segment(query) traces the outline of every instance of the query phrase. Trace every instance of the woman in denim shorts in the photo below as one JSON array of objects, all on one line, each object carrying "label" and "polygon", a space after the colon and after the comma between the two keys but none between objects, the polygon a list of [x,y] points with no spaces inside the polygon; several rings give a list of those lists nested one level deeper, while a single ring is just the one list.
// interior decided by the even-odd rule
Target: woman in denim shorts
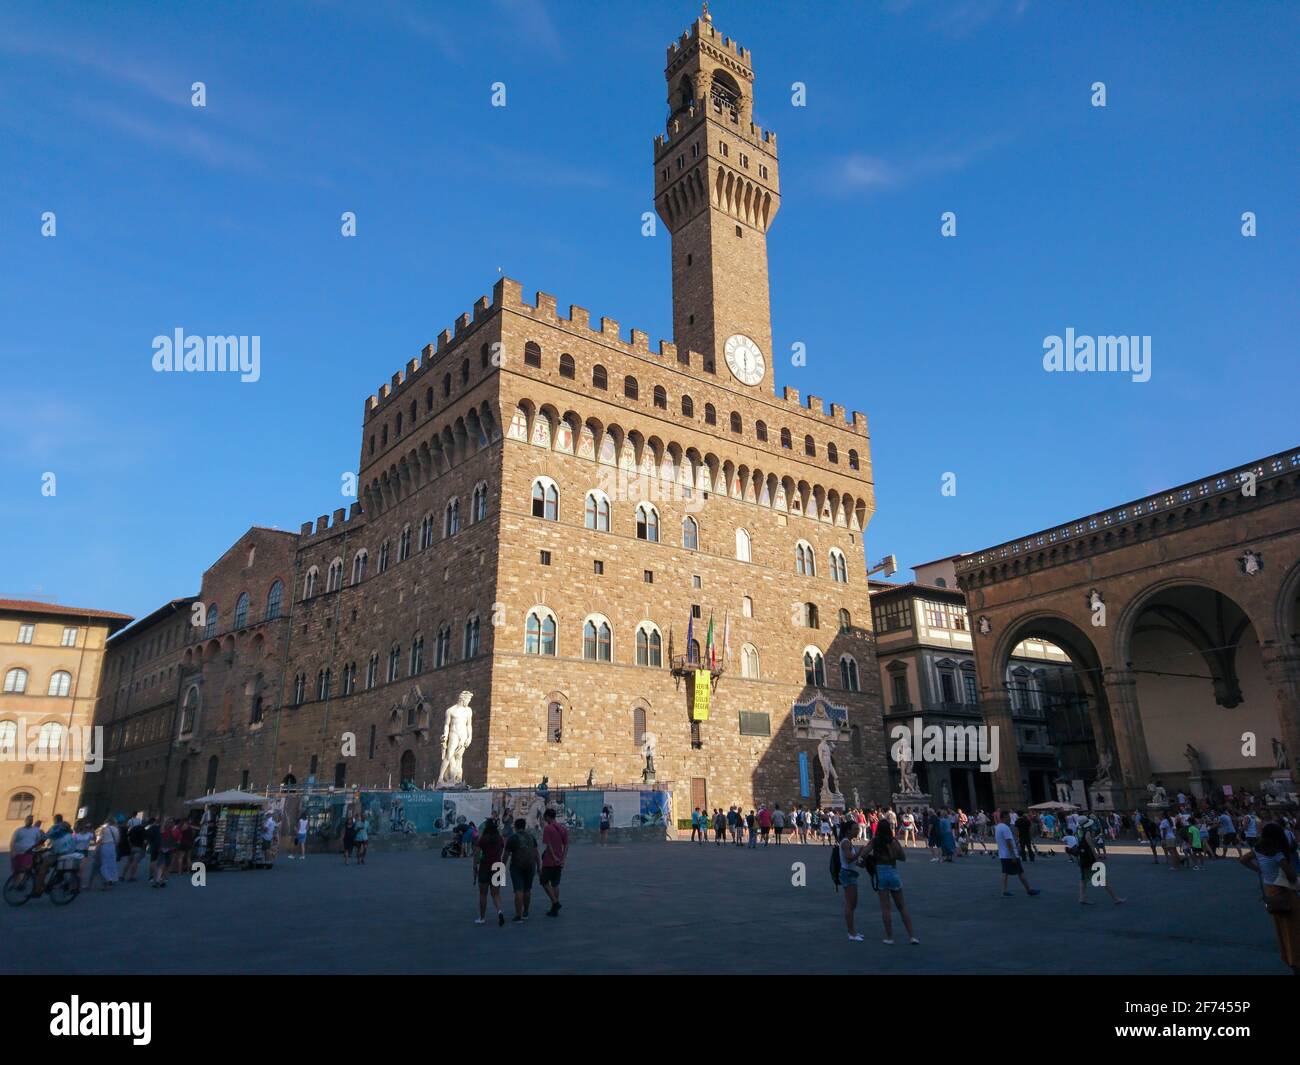
[{"label": "woman in denim shorts", "polygon": [[915,936],[903,896],[901,880],[897,870],[897,862],[906,860],[906,852],[894,837],[892,827],[888,821],[881,819],[870,848],[875,864],[876,889],[880,900],[882,919],[885,931],[884,943],[893,945],[891,895],[898,909],[912,945],[919,945],[919,941]]},{"label": "woman in denim shorts", "polygon": [[844,910],[849,941],[862,942],[864,937],[854,929],[854,914],[858,901],[858,882],[861,871],[858,866],[859,861],[867,853],[867,847],[855,847],[854,842],[858,835],[860,826],[853,818],[847,817],[841,820],[838,843],[840,863],[839,881],[844,890]]}]

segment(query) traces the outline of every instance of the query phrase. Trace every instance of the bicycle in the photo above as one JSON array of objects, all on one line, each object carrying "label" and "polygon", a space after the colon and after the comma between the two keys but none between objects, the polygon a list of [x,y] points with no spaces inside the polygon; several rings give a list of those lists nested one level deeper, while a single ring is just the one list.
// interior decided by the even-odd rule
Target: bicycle
[{"label": "bicycle", "polygon": [[[77,852],[57,856],[53,867],[47,874],[43,893],[56,905],[66,905],[77,897],[81,890],[80,867],[84,855]],[[3,895],[5,902],[12,906],[24,905],[34,894],[37,874],[30,870],[11,874],[4,883]]]}]

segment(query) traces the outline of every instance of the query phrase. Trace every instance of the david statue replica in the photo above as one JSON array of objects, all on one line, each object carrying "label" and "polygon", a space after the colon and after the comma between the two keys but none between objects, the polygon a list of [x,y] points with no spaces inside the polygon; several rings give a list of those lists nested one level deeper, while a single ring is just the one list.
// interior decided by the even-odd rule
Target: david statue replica
[{"label": "david statue replica", "polygon": [[463,755],[472,741],[472,711],[468,705],[473,696],[471,691],[461,691],[457,702],[445,710],[440,769],[435,788],[454,788],[465,787],[463,779]]}]

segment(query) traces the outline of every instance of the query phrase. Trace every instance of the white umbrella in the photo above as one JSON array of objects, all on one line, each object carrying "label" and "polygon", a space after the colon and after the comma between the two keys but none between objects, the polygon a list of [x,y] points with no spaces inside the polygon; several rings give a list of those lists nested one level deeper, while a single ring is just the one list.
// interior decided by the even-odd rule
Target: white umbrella
[{"label": "white umbrella", "polygon": [[263,796],[236,790],[229,790],[221,792],[203,796],[190,800],[188,805],[192,806],[209,805],[266,805],[267,799]]}]

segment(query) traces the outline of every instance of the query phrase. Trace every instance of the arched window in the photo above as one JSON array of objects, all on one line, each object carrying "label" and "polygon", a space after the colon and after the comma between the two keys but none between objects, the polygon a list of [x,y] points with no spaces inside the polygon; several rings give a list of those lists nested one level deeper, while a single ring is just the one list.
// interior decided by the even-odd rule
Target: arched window
[{"label": "arched window", "polygon": [[51,674],[47,695],[58,697],[66,697],[70,692],[72,677],[71,672],[59,670]]},{"label": "arched window", "polygon": [[402,431],[403,419],[403,415],[399,412],[396,416],[395,420],[394,435],[396,437],[400,437]]},{"label": "arched window", "polygon": [[829,553],[830,568],[832,581],[839,583],[847,583],[847,568],[845,554],[837,548],[832,548]]},{"label": "arched window", "polygon": [[805,576],[816,576],[816,565],[815,554],[811,545],[801,539],[796,545],[796,573]]},{"label": "arched window", "polygon": [[374,689],[378,682],[379,664],[379,656],[378,652],[372,652],[368,661],[366,680],[366,690]]},{"label": "arched window", "polygon": [[36,754],[41,755],[47,755],[61,750],[65,730],[59,722],[45,722],[39,729],[36,747]]},{"label": "arched window", "polygon": [[247,592],[241,592],[237,600],[234,618],[234,627],[238,629],[246,627],[248,621],[249,599]]},{"label": "arched window", "polygon": [[644,707],[635,707],[633,710],[633,740],[635,748],[639,750],[644,745],[647,721],[647,715]]},{"label": "arched window", "polygon": [[842,608],[838,611],[839,630],[841,634],[846,634],[852,629],[851,615],[848,609]]},{"label": "arched window", "polygon": [[745,562],[752,562],[751,547],[752,547],[750,534],[743,528],[737,528],[735,533],[736,549],[736,559]]},{"label": "arched window", "polygon": [[268,592],[266,604],[266,620],[274,620],[280,616],[283,591],[283,583],[277,578],[271,586]]},{"label": "arched window", "polygon": [[330,697],[331,679],[331,670],[327,669],[318,671],[318,693],[317,697],[318,701],[325,701]]},{"label": "arched window", "polygon": [[859,470],[859,460],[857,450],[850,450],[849,453],[848,461],[850,469],[855,470]]},{"label": "arched window", "polygon": [[780,432],[780,441],[782,449],[792,449],[792,439],[790,431],[788,428],[782,428]]},{"label": "arched window", "polygon": [[592,387],[601,390],[607,390],[608,386],[607,370],[602,365],[595,365],[592,371]]},{"label": "arched window", "polygon": [[567,379],[574,379],[576,374],[575,367],[575,363],[573,358],[569,353],[564,353],[560,355],[559,366],[560,376]]},{"label": "arched window", "polygon": [[364,549],[360,549],[355,553],[352,575],[352,584],[360,584],[365,578],[368,560],[368,552]]},{"label": "arched window", "polygon": [[187,692],[183,703],[180,723],[179,736],[183,737],[191,735],[196,726],[200,704],[199,689],[193,685]]},{"label": "arched window", "polygon": [[757,440],[761,442],[767,442],[768,438],[768,433],[766,423],[760,420],[756,422],[755,426],[756,436]]},{"label": "arched window", "polygon": [[432,387],[427,387],[425,393],[425,398],[426,412],[432,412],[434,400],[434,395]]},{"label": "arched window", "polygon": [[385,573],[389,565],[390,551],[390,545],[388,540],[384,540],[381,544],[378,562],[378,571],[380,574]]},{"label": "arched window", "polygon": [[555,482],[549,478],[542,477],[534,480],[532,488],[532,516],[554,521],[558,519],[558,488]]},{"label": "arched window", "polygon": [[442,392],[443,398],[448,398],[450,394],[452,383],[451,375],[449,373],[444,375],[442,386]]},{"label": "arched window", "polygon": [[450,663],[450,649],[451,627],[450,623],[443,623],[438,630],[435,659],[435,668],[442,668]]},{"label": "arched window", "polygon": [[587,529],[604,532],[609,532],[611,528],[609,498],[602,492],[595,489],[587,493],[584,511],[584,524]]},{"label": "arched window", "polygon": [[393,643],[390,649],[389,655],[387,675],[387,681],[391,683],[399,679],[401,649],[397,643]]},{"label": "arched window", "polygon": [[563,705],[557,701],[551,701],[548,705],[547,734],[547,742],[558,744],[562,742],[563,734]]},{"label": "arched window", "polygon": [[424,643],[422,635],[417,635],[412,641],[409,659],[409,667],[408,671],[409,675],[413,676],[423,672],[423,649]]},{"label": "arched window", "polygon": [[[399,561],[404,561],[409,558],[411,545],[411,528],[409,523],[403,526],[399,538]],[[339,564],[339,585],[341,585],[342,567],[342,563],[340,559]]]},{"label": "arched window", "polygon": [[698,532],[698,525],[693,517],[687,516],[682,523],[682,547],[688,550],[698,550],[699,545]]},{"label": "arched window", "polygon": [[829,442],[826,446],[826,452],[829,463],[838,463],[838,450],[835,444]]},{"label": "arched window", "polygon": [[638,628],[636,638],[636,660],[638,666],[662,667],[662,637],[659,629],[651,622],[645,621]]},{"label": "arched window", "polygon": [[805,683],[819,688],[825,687],[825,675],[824,660],[820,651],[815,648],[808,648],[804,654]]},{"label": "arched window", "polygon": [[476,523],[485,519],[487,515],[488,499],[488,490],[486,482],[480,482],[475,488],[473,494],[471,520]]},{"label": "arched window", "polygon": [[446,503],[444,515],[444,529],[443,534],[444,538],[454,535],[460,531],[460,510],[458,497],[454,497]]},{"label": "arched window", "polygon": [[756,679],[760,678],[759,661],[759,656],[756,648],[746,643],[741,650],[741,677],[748,679]]},{"label": "arched window", "polygon": [[803,610],[805,626],[814,629],[819,628],[819,613],[817,605],[811,602],[806,602]]},{"label": "arched window", "polygon": [[526,625],[525,654],[556,656],[557,652],[557,622],[554,613],[543,607],[534,607],[527,616]]},{"label": "arched window", "polygon": [[[421,551],[431,546],[433,539],[434,520],[431,514],[426,514],[421,521],[420,530],[419,547]],[[356,583],[356,579],[354,575],[354,583]]]},{"label": "arched window", "polygon": [[7,820],[16,821],[25,821],[28,816],[33,816],[35,808],[35,797],[33,793],[25,791],[20,791],[13,794],[9,800],[6,815]]},{"label": "arched window", "polygon": [[656,508],[647,503],[640,503],[636,512],[636,520],[637,538],[651,542],[659,542],[659,520]]},{"label": "arched window", "polygon": [[3,689],[5,693],[21,694],[26,692],[28,674],[27,670],[22,668],[12,668],[6,672]]},{"label": "arched window", "polygon": [[[317,591],[318,574],[319,572],[317,566],[311,566],[307,572],[304,579],[303,599],[307,600],[315,596]],[[212,633],[204,633],[211,636],[216,630],[215,623],[215,615],[210,608],[208,618],[209,626],[213,629]]]},{"label": "arched window", "polygon": [[811,435],[806,435],[804,443],[805,456],[815,457],[816,453],[815,441]]},{"label": "arched window", "polygon": [[667,410],[668,406],[666,393],[665,389],[661,386],[656,385],[653,390],[653,406],[658,409]]},{"label": "arched window", "polygon": [[464,624],[463,643],[463,659],[469,659],[476,657],[480,650],[480,618],[476,615],[471,615]]},{"label": "arched window", "polygon": [[343,562],[341,558],[336,558],[330,564],[327,573],[327,591],[332,592],[339,590],[342,584],[343,566]]},{"label": "arched window", "polygon": [[306,696],[306,688],[307,678],[305,673],[295,674],[294,683],[293,706],[300,706],[305,702]]},{"label": "arched window", "polygon": [[524,351],[524,357],[525,365],[536,368],[540,368],[542,354],[540,346],[536,343],[530,341],[525,344]]},{"label": "arched window", "polygon": [[490,359],[490,348],[489,344],[485,343],[481,346],[480,353],[480,364],[482,369],[486,369],[488,367]]},{"label": "arched window", "polygon": [[712,403],[706,403],[705,408],[705,423],[711,425],[716,425],[717,419],[716,410]]},{"label": "arched window", "polygon": [[592,615],[584,622],[583,633],[583,659],[595,661],[608,662],[612,661],[612,631],[608,620],[601,615]]},{"label": "arched window", "polygon": [[17,727],[16,722],[7,720],[5,721],[0,721],[0,752],[13,753],[16,749]]},{"label": "arched window", "polygon": [[746,617],[753,617],[753,601],[751,597],[747,595],[742,597],[742,615]]},{"label": "arched window", "polygon": [[689,396],[683,396],[681,399],[681,412],[684,417],[694,417],[694,412],[693,399]]},{"label": "arched window", "polygon": [[[219,610],[217,602],[208,603],[204,637],[209,638],[215,635],[218,630],[219,620]],[[308,573],[311,589],[304,598],[314,594],[317,570],[313,567]]]},{"label": "arched window", "polygon": [[738,412],[733,411],[730,415],[730,428],[733,433],[740,433],[742,430],[742,419]]},{"label": "arched window", "polygon": [[860,690],[859,686],[858,669],[856,661],[852,656],[846,654],[841,656],[839,664],[840,670],[841,687],[847,691],[856,692]]},{"label": "arched window", "polygon": [[639,396],[639,388],[638,383],[635,377],[629,375],[625,377],[624,386],[624,392],[625,398],[636,400]]}]

